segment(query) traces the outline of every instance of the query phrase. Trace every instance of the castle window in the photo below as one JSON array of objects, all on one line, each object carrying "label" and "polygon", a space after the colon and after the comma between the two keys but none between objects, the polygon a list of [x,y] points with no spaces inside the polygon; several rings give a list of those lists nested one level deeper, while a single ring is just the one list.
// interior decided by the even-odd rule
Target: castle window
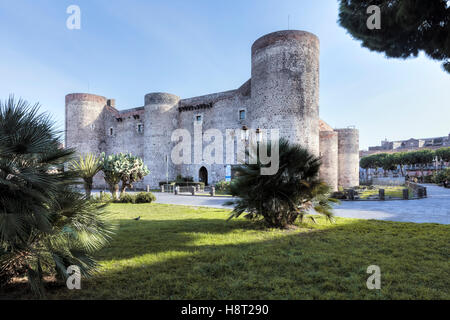
[{"label": "castle window", "polygon": [[202,115],[196,115],[195,118],[196,123],[198,124],[202,123],[203,119]]},{"label": "castle window", "polygon": [[138,124],[137,127],[137,131],[138,133],[142,133],[143,131],[143,124]]},{"label": "castle window", "polygon": [[109,132],[110,136],[113,136],[114,132],[114,129],[112,128],[110,128]]},{"label": "castle window", "polygon": [[239,120],[245,120],[246,116],[246,111],[242,109],[243,110],[239,110]]}]

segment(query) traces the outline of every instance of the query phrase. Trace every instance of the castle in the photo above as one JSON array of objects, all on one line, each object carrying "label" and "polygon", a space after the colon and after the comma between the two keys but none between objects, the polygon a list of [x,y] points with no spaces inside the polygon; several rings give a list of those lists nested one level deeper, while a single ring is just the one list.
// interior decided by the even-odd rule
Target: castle
[{"label": "castle", "polygon": [[[171,135],[174,130],[181,128],[194,132],[194,123],[202,122],[202,130],[217,129],[224,133],[228,129],[279,129],[280,136],[306,147],[312,154],[322,157],[321,178],[335,190],[339,187],[351,187],[359,184],[359,131],[353,128],[333,129],[319,118],[319,39],[313,34],[303,31],[288,30],[271,33],[256,40],[251,49],[251,79],[235,90],[186,99],[167,93],[150,93],[145,95],[144,106],[126,110],[117,110],[115,100],[92,94],[76,93],[67,95],[65,100],[66,114],[66,146],[76,148],[79,153],[107,153],[130,152],[143,158],[151,173],[138,186],[157,187],[159,182],[174,178],[179,175],[192,177],[197,181],[213,184],[230,176],[230,164],[207,163],[202,160],[192,164],[175,164],[169,159],[175,143],[171,141]],[[94,179],[94,187],[104,188],[104,181],[100,175]],[[246,139],[236,135],[235,139]]]}]

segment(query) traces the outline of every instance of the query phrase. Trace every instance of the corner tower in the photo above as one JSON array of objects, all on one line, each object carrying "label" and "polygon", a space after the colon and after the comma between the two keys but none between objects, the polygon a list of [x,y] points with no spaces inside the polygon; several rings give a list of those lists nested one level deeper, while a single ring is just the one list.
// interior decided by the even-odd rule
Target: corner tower
[{"label": "corner tower", "polygon": [[175,95],[167,93],[150,93],[145,96],[145,122],[144,126],[145,128],[144,161],[150,170],[150,174],[145,177],[144,183],[153,187],[157,187],[160,181],[165,181],[167,172],[169,179],[174,178],[176,169],[170,158],[172,149],[171,134],[177,127],[177,118],[178,112],[177,107],[181,98]]},{"label": "corner tower", "polygon": [[104,125],[101,116],[107,103],[107,98],[97,95],[82,93],[72,93],[65,96],[66,129],[65,134],[65,146],[71,148],[75,148],[78,153],[82,154],[91,153],[98,154],[100,149],[100,142],[104,133]]},{"label": "corner tower", "polygon": [[319,156],[319,38],[310,32],[290,30],[271,33],[256,40],[252,47],[252,69],[251,88],[252,108],[251,115],[253,128],[269,129],[274,128],[280,129],[280,136],[286,138],[307,148],[312,154]]},{"label": "corner tower", "polygon": [[338,184],[344,188],[354,187],[359,185],[359,132],[357,129],[349,128],[339,129],[334,130],[338,133]]}]

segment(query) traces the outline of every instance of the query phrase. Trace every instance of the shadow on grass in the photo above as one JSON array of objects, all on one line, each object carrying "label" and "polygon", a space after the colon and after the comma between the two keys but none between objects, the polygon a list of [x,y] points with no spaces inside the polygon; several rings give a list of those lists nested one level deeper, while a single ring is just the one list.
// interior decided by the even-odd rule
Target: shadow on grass
[{"label": "shadow on grass", "polygon": [[[238,231],[246,232],[251,231],[265,232],[263,224],[258,222],[254,223],[247,221],[230,221],[228,222],[224,219],[181,219],[177,220],[118,220],[119,224],[119,228],[110,245],[99,252],[95,257],[99,259],[125,259],[150,253],[157,253],[176,250],[196,249],[191,244],[201,236],[226,235]],[[210,245],[214,248],[214,243]]]},{"label": "shadow on grass", "polygon": [[[389,299],[449,299],[448,227],[439,225],[355,220],[351,222],[322,227],[309,231],[264,231],[254,224],[246,221],[232,221],[228,223],[220,219],[187,219],[183,220],[143,221],[121,220],[121,229],[112,245],[100,253],[99,258],[106,261],[112,259],[104,273],[84,282],[82,291],[74,292],[62,289],[52,291],[49,297],[68,299]],[[376,264],[380,266],[382,273],[382,290],[371,291],[366,288],[367,266]]]}]

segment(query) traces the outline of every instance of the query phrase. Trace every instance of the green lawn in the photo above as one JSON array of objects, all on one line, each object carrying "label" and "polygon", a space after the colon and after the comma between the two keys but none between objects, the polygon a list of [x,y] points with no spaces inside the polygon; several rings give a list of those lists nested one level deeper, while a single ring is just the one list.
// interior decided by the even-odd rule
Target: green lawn
[{"label": "green lawn", "polygon": [[[379,189],[384,189],[385,191],[385,197],[387,198],[391,197],[392,198],[398,198],[402,199],[403,197],[403,190],[407,187],[403,186],[375,186],[375,189],[365,189],[361,191],[358,191],[360,196],[360,199],[366,199],[370,197],[371,196],[378,196],[379,194]],[[411,190],[409,190],[409,197],[412,198],[413,194]]]},{"label": "green lawn", "polygon": [[[334,225],[319,219],[319,225],[306,224],[294,230],[262,230],[259,225],[242,219],[226,222],[229,212],[225,210],[155,204],[147,205],[114,204],[109,207],[111,218],[119,223],[120,227],[114,241],[97,255],[102,267],[99,274],[91,279],[82,281],[82,290],[70,291],[64,287],[51,289],[49,298],[80,299],[450,299],[449,226],[433,224],[420,224],[359,220],[338,218]],[[382,269],[381,290],[368,290],[366,285],[368,265],[378,265]],[[139,222],[131,219],[138,216],[143,216]]]}]

